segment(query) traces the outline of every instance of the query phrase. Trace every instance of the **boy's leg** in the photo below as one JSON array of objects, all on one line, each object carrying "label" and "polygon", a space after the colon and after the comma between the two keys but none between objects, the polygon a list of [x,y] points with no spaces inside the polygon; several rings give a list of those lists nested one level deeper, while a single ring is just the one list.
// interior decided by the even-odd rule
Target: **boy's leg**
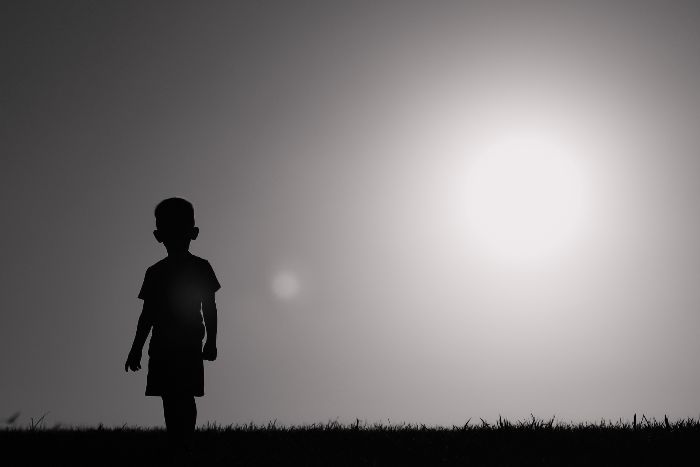
[{"label": "boy's leg", "polygon": [[194,396],[189,396],[185,402],[188,407],[188,431],[192,434],[194,431],[196,426],[197,412],[196,402]]},{"label": "boy's leg", "polygon": [[184,436],[183,421],[181,405],[179,398],[177,396],[169,395],[162,396],[164,413],[169,449],[170,449],[172,455],[176,455],[183,447]]},{"label": "boy's leg", "polygon": [[188,450],[193,451],[194,433],[196,425],[197,411],[196,404],[194,396],[187,396],[182,399],[183,421],[183,432],[185,445]]},{"label": "boy's leg", "polygon": [[164,415],[169,439],[174,449],[181,449],[179,448],[191,449],[193,435],[196,424],[196,419],[197,413],[195,400],[193,396],[173,395],[163,396]]},{"label": "boy's leg", "polygon": [[175,430],[176,422],[174,418],[174,411],[172,397],[164,395],[160,397],[162,397],[164,416],[167,433],[171,433]]}]

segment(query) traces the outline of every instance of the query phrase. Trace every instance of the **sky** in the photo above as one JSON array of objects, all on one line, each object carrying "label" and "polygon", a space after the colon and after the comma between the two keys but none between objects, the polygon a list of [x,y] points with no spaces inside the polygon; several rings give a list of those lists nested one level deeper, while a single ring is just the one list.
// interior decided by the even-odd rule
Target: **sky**
[{"label": "sky", "polygon": [[126,374],[123,369],[142,305],[137,296],[146,268],[166,255],[152,235],[155,203],[175,195],[192,200],[200,233],[190,251],[210,261],[220,281],[218,361],[205,363],[205,397],[198,399],[199,422],[300,424],[330,420],[461,425],[468,419],[551,417],[572,421],[631,418],[634,413],[675,418],[700,416],[700,287],[700,209],[700,127],[700,4],[692,1],[493,1],[461,2],[360,1],[356,2],[3,2],[0,8],[0,129],[1,289],[4,302],[0,331],[0,418],[21,410],[19,424],[47,413],[48,424],[162,425],[161,401],[144,396],[145,371]]}]

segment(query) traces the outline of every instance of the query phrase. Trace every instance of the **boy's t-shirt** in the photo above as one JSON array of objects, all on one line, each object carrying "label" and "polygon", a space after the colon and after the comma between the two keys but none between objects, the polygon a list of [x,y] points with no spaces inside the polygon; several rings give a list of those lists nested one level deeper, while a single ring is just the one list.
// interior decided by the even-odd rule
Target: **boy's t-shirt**
[{"label": "boy's t-shirt", "polygon": [[144,300],[147,305],[145,309],[152,314],[153,330],[148,352],[149,356],[175,356],[182,353],[200,352],[205,331],[201,309],[202,300],[217,291],[221,287],[211,266],[208,261],[188,252],[180,256],[168,256],[147,269],[138,297]]}]

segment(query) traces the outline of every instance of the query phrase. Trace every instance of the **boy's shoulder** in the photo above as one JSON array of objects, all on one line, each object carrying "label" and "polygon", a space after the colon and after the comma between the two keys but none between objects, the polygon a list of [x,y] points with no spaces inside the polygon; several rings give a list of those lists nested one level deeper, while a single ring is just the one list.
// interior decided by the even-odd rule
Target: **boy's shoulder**
[{"label": "boy's shoulder", "polygon": [[143,299],[147,296],[152,296],[154,290],[158,290],[164,287],[170,287],[179,284],[181,285],[183,280],[189,283],[198,284],[204,289],[214,292],[218,290],[221,286],[212,267],[206,259],[190,254],[174,258],[166,257],[147,268],[147,270],[139,297]]},{"label": "boy's shoulder", "polygon": [[191,261],[196,262],[198,262],[204,264],[209,264],[209,261],[203,258],[198,256],[191,253],[188,254],[190,255],[188,255]]},{"label": "boy's shoulder", "polygon": [[165,257],[150,266],[146,268],[146,273],[154,273],[162,269],[166,266],[168,257]]},{"label": "boy's shoulder", "polygon": [[156,273],[173,268],[188,267],[198,267],[211,268],[209,261],[205,259],[190,253],[181,258],[175,260],[167,256],[148,267],[146,272]]},{"label": "boy's shoulder", "polygon": [[190,266],[207,269],[211,269],[211,266],[208,260],[205,259],[190,253],[187,256],[187,261]]}]

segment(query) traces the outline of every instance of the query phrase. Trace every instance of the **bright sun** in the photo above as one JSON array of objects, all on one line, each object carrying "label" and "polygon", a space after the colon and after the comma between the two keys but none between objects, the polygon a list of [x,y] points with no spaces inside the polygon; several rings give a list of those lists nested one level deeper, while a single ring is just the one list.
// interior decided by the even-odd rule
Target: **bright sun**
[{"label": "bright sun", "polygon": [[535,134],[522,134],[480,149],[469,168],[466,182],[467,194],[466,212],[469,229],[479,243],[490,255],[509,262],[530,262],[557,255],[573,244],[585,226],[589,192],[583,171],[571,149],[551,138],[543,138]]}]

